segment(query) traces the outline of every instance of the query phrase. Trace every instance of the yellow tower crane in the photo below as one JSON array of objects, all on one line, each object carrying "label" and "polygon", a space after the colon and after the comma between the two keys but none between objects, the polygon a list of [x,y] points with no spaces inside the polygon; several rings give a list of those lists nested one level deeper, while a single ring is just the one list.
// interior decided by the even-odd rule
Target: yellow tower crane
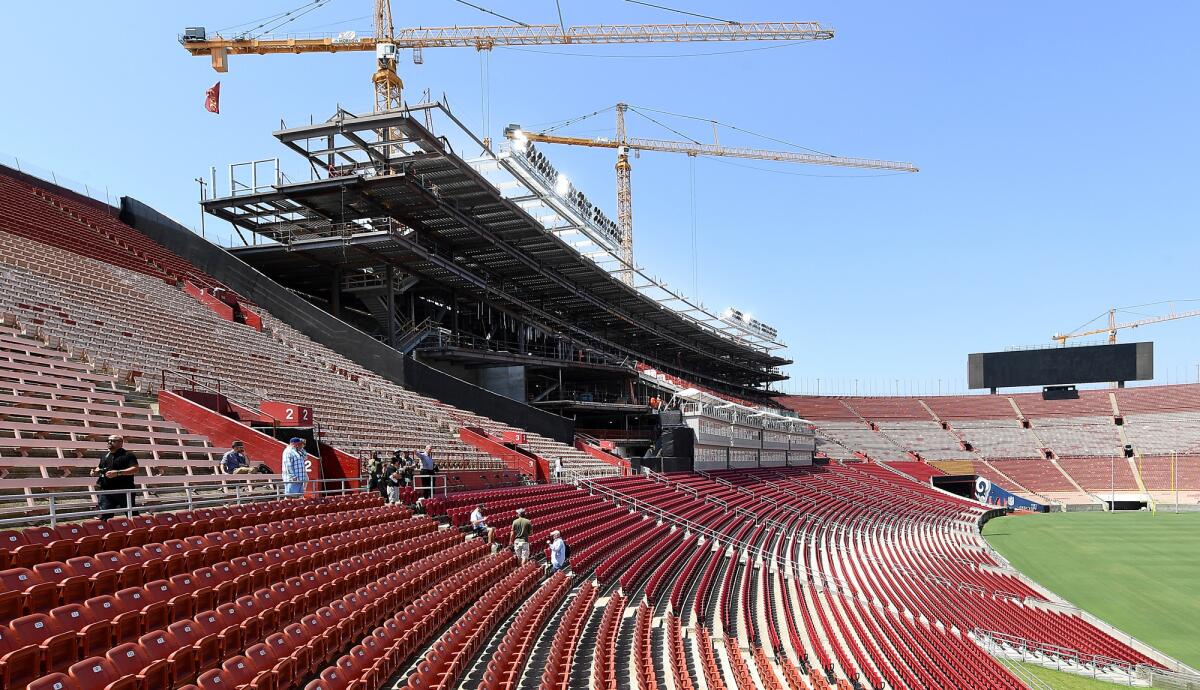
[{"label": "yellow tower crane", "polygon": [[627,284],[632,280],[633,256],[632,202],[630,152],[651,151],[685,154],[691,156],[710,156],[765,160],[804,164],[908,172],[917,172],[918,168],[910,163],[881,160],[725,146],[720,144],[715,135],[713,144],[634,137],[627,136],[624,113],[631,107],[620,102],[616,106],[616,138],[587,138],[528,132],[521,129],[519,125],[510,125],[504,132],[519,151],[529,142],[536,142],[613,149],[617,151],[616,174],[618,227],[620,234],[620,253],[624,265],[620,270],[621,277]]},{"label": "yellow tower crane", "polygon": [[1108,343],[1113,344],[1117,342],[1117,330],[1137,328],[1141,326],[1193,317],[1200,316],[1200,310],[1178,311],[1172,310],[1166,314],[1123,323],[1116,323],[1116,312],[1126,308],[1113,308],[1108,311],[1108,327],[1094,329],[1082,330],[1065,334],[1056,333],[1051,338],[1062,346],[1066,346],[1067,340],[1105,333],[1108,333]]},{"label": "yellow tower crane", "polygon": [[662,24],[561,26],[557,25],[467,26],[393,29],[390,0],[374,0],[374,37],[356,37],[352,32],[302,37],[238,37],[209,36],[203,27],[189,27],[179,38],[184,48],[194,56],[209,56],[217,73],[228,71],[228,55],[323,53],[375,51],[377,64],[372,79],[375,92],[375,113],[400,109],[403,84],[395,69],[399,50],[412,49],[414,62],[422,63],[424,48],[474,48],[479,51],[508,46],[627,44],[730,41],[806,41],[832,39],[835,32],[815,22],[727,22]]}]

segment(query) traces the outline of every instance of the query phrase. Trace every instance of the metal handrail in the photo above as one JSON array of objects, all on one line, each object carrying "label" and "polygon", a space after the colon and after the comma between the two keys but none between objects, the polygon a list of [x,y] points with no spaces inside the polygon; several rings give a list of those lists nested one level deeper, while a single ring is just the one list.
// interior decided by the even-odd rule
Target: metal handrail
[{"label": "metal handrail", "polygon": [[[46,501],[45,513],[34,515],[27,514],[16,517],[0,517],[0,528],[47,521],[51,528],[62,522],[122,516],[132,518],[137,514],[181,510],[192,510],[196,508],[280,499],[287,496],[283,489],[285,483],[276,475],[258,475],[264,478],[259,480],[253,475],[222,475],[228,477],[221,481],[188,483],[178,487],[183,496],[178,500],[134,506],[130,498],[154,489],[140,488],[124,490],[87,490],[43,493],[34,495],[0,495],[0,504],[20,502],[26,506],[30,498]],[[365,490],[365,486],[355,478],[313,479],[305,483],[304,494],[333,495]],[[92,500],[104,495],[124,495],[127,507],[110,509],[95,508]],[[0,516],[9,513],[4,507],[0,507]],[[214,492],[213,496],[199,496],[206,491]]]},{"label": "metal handrail", "polygon": [[[619,505],[625,504],[634,509],[702,536],[719,544],[723,543],[767,563],[771,563],[786,572],[788,568],[787,563],[775,555],[756,545],[732,538],[709,527],[682,517],[676,514],[600,484],[568,470],[567,475],[568,479],[577,486],[585,487],[589,492],[601,494]],[[791,566],[796,572],[805,574],[809,580],[822,589],[863,601],[851,588],[848,582],[813,570],[797,562],[793,562]]]}]

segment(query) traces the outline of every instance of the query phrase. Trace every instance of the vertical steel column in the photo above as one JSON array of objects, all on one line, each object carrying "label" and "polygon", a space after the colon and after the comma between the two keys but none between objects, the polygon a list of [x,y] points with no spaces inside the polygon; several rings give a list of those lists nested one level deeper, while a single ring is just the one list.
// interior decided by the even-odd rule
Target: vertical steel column
[{"label": "vertical steel column", "polygon": [[394,268],[390,263],[386,265],[385,274],[386,305],[387,311],[387,341],[390,346],[394,347],[396,343],[395,333],[396,329],[395,299],[394,282],[393,284],[394,272]]}]

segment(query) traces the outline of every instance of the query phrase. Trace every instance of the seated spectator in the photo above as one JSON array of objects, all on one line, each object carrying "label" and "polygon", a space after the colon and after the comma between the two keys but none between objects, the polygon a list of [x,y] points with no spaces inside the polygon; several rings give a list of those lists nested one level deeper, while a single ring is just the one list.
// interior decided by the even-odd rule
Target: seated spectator
[{"label": "seated spectator", "polygon": [[250,468],[244,448],[244,442],[240,440],[235,440],[232,444],[232,448],[223,455],[221,463],[222,468],[226,474],[252,474],[254,470]]},{"label": "seated spectator", "polygon": [[471,525],[472,529],[476,536],[482,539],[486,538],[490,540],[490,530],[486,523],[486,518],[484,514],[484,504],[477,504],[470,516]]}]

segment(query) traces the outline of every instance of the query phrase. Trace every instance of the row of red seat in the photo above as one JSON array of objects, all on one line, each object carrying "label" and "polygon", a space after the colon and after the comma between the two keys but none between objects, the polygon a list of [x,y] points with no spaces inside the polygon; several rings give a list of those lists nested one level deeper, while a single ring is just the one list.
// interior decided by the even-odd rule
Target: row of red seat
[{"label": "row of red seat", "polygon": [[570,681],[570,670],[577,651],[581,633],[598,595],[597,591],[590,581],[586,581],[579,588],[571,602],[561,617],[547,654],[546,666],[540,677],[539,690],[571,690]]},{"label": "row of red seat", "polygon": [[[373,616],[359,616],[358,626],[372,633],[319,673],[319,677],[305,686],[311,690],[343,690],[348,687],[363,688],[369,685],[376,688],[418,650],[462,608],[472,592],[476,594],[511,570],[511,557],[501,553],[483,556],[486,549],[481,543],[469,543],[476,557],[465,566],[458,564],[455,568],[444,571],[437,584],[402,608],[398,613],[383,611]],[[361,630],[350,639],[356,639],[364,634]]]},{"label": "row of red seat", "polygon": [[[469,663],[505,617],[536,587],[541,574],[541,566],[528,562],[509,573],[492,587],[483,582],[482,593],[475,597],[471,608],[461,616],[431,649],[408,680],[408,690],[448,690],[457,687]],[[516,564],[516,559],[507,552],[501,552],[506,568]]]},{"label": "row of red seat", "polygon": [[[222,652],[232,652],[241,639],[228,630],[230,620],[264,609],[264,623],[276,623],[265,611],[282,607],[288,619],[292,614],[283,602],[293,607],[312,606],[348,585],[347,571],[378,570],[452,541],[441,537],[429,529],[404,529],[396,534],[414,539],[406,544],[396,541],[387,527],[353,529],[323,543],[316,540],[310,543],[313,569],[294,577],[277,572],[273,578],[262,568],[250,572],[251,578],[241,578],[247,587],[233,594],[236,600],[216,601],[211,583],[195,581],[190,589],[175,581],[159,596],[143,596],[134,588],[122,600],[105,594],[81,604],[58,607],[48,615],[18,618],[8,639],[13,647],[0,661],[5,673],[10,673],[23,660],[37,659],[30,672],[58,671],[75,658],[85,658],[101,649],[136,640],[156,630],[174,630],[182,622],[223,634],[197,647],[197,655],[216,661]],[[230,574],[214,568],[216,580],[229,581]],[[213,605],[210,611],[196,606]]]},{"label": "row of red seat", "polygon": [[[195,575],[182,575],[152,583],[143,588],[131,587],[110,595],[94,597],[81,604],[68,604],[51,610],[49,614],[32,614],[15,619],[8,628],[0,627],[0,643],[9,646],[0,662],[0,668],[7,669],[18,659],[38,659],[35,668],[45,672],[61,669],[76,658],[85,658],[113,645],[128,642],[149,631],[168,628],[172,622],[193,618],[197,611],[215,611],[219,615],[231,604],[247,610],[255,607],[276,608],[278,599],[288,594],[287,583],[303,591],[304,580],[292,568],[278,569],[272,566],[253,566],[248,563],[222,564]],[[336,574],[328,567],[348,558],[356,558],[374,549],[396,544],[395,540],[430,535],[435,529],[433,523],[422,519],[410,524],[376,526],[341,532],[326,543],[314,542],[306,559],[313,569],[309,578],[313,597],[322,594],[321,589]]]},{"label": "row of red seat", "polygon": [[684,538],[685,531],[681,529],[668,530],[664,537],[650,542],[642,554],[628,567],[621,574],[618,580],[623,591],[632,591],[639,582],[645,577],[652,566],[664,565],[665,557],[672,552],[678,542]]},{"label": "row of red seat", "polygon": [[117,517],[106,520],[92,520],[53,527],[44,526],[28,528],[22,531],[0,531],[0,568],[15,566],[30,568],[44,561],[63,561],[74,556],[91,556],[103,551],[114,551],[127,547],[188,537],[309,515],[317,515],[381,504],[379,496],[358,494],[351,496],[300,500],[294,499],[174,512],[148,513],[133,518]]},{"label": "row of red seat", "polygon": [[[682,540],[671,552],[659,561],[646,583],[645,592],[647,599],[656,605],[664,593],[664,588],[667,583],[672,582],[671,578],[675,573],[680,572],[678,579],[682,580],[684,576],[680,571],[684,564],[690,560],[690,556],[696,546],[699,536],[695,534],[685,535],[679,529],[680,534],[676,537],[676,541]],[[622,580],[622,587],[626,586]]]},{"label": "row of red seat", "polygon": [[717,665],[710,635],[704,625],[698,625],[695,629],[695,644],[699,647],[701,659],[701,670],[708,690],[726,690],[722,675]]},{"label": "row of red seat", "polygon": [[[671,530],[670,526],[665,524],[656,524],[649,520],[638,522],[634,528],[613,536],[612,551],[595,569],[595,578],[602,583],[610,582],[610,576],[619,573],[627,575],[634,571],[628,567],[631,561],[650,545],[665,543]],[[597,545],[602,548],[609,545],[606,540]]]},{"label": "row of red seat", "polygon": [[527,499],[531,505],[535,499],[572,489],[569,485],[556,484],[558,485],[535,485],[524,487],[508,489],[491,489],[456,493],[445,496],[440,496],[427,500],[424,505],[426,513],[432,516],[446,515],[453,508],[471,507],[479,503],[520,499]]},{"label": "row of red seat", "polygon": [[[484,550],[477,544],[468,544],[442,534],[426,536],[426,548],[413,556],[424,556],[402,568],[393,567],[382,575],[348,594],[337,590],[326,604],[286,626],[263,644],[250,646],[244,655],[228,659],[219,667],[200,673],[195,685],[184,687],[214,690],[241,686],[266,690],[285,690],[296,687],[306,678],[325,668],[356,639],[370,629],[370,621],[412,602],[441,578],[481,560]],[[278,644],[281,637],[286,644]]]},{"label": "row of red seat", "polygon": [[552,575],[522,607],[494,652],[485,669],[480,684],[480,690],[515,690],[520,674],[531,654],[536,634],[547,622],[562,602],[573,584],[562,572]]},{"label": "row of red seat", "polygon": [[[247,644],[253,644],[288,622],[317,610],[337,598],[346,596],[375,579],[414,561],[450,547],[457,541],[455,535],[427,532],[402,542],[380,537],[371,527],[344,533],[348,538],[347,549],[331,545],[320,546],[321,551],[344,555],[340,560],[283,580],[267,581],[251,594],[188,618],[179,618],[147,631],[148,620],[141,618],[125,632],[117,630],[119,622],[111,625],[112,645],[135,641],[150,662],[166,662],[154,672],[168,674],[173,686],[186,682],[198,672],[216,665],[223,658],[234,655]],[[89,621],[86,608],[77,623],[101,627],[106,619],[93,616]],[[56,671],[62,667],[48,662],[39,670]],[[71,649],[64,645],[61,652],[68,655]],[[86,675],[88,669],[81,667],[77,671]]]},{"label": "row of red seat", "polygon": [[625,597],[618,591],[612,595],[604,608],[595,637],[595,647],[592,661],[591,690],[618,690],[618,679],[616,670],[617,656],[616,640],[621,620],[624,618]]},{"label": "row of red seat", "polygon": [[334,535],[345,530],[390,522],[411,516],[406,509],[398,507],[376,507],[318,516],[309,516],[195,536],[100,553],[95,556],[76,556],[63,562],[40,563],[32,568],[11,568],[0,572],[0,623],[22,614],[49,610],[53,606],[80,601],[90,596],[113,594],[119,589],[140,587],[149,582],[176,577],[227,561],[239,569],[243,558],[246,562],[245,568],[266,567],[305,556],[290,547],[297,543]]},{"label": "row of red seat", "polygon": [[695,686],[688,671],[689,665],[687,655],[683,647],[682,630],[679,619],[669,611],[663,620],[663,626],[666,630],[667,662],[676,690],[694,690]]},{"label": "row of red seat", "polygon": [[633,646],[631,653],[634,658],[635,676],[640,690],[659,690],[655,669],[654,651],[652,646],[651,633],[651,625],[652,611],[649,605],[644,601],[639,604],[635,619],[635,628]]}]

